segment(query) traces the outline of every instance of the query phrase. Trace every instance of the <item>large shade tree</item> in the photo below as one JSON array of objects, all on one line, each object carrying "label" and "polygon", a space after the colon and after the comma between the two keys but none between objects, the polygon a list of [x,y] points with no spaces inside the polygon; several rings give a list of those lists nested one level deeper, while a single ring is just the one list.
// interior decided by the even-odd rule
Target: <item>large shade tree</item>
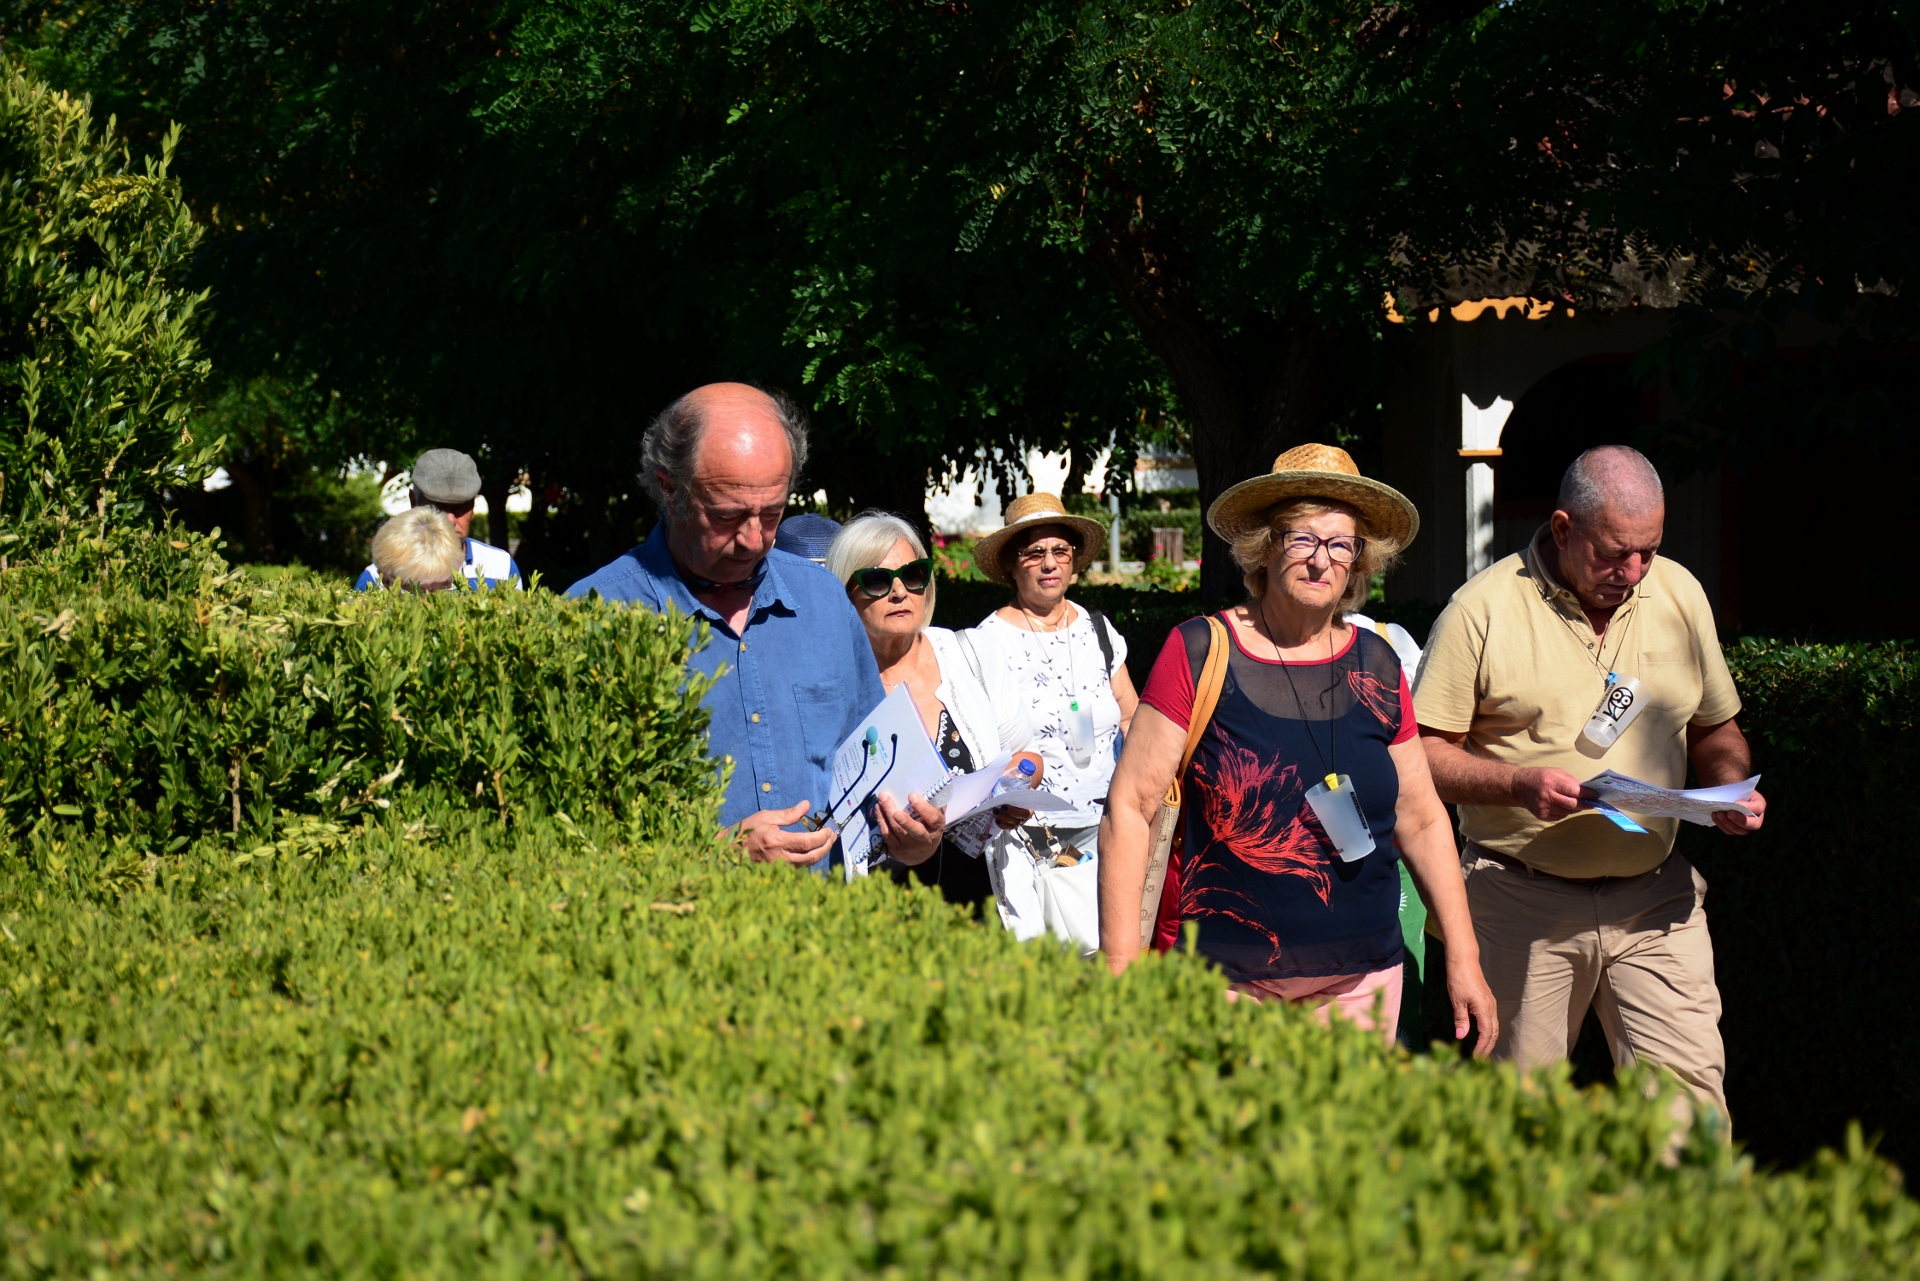
[{"label": "large shade tree", "polygon": [[[1627,255],[1674,267],[1702,302],[1735,287],[1748,316],[1699,318],[1660,354],[1690,397],[1692,444],[1789,405],[1795,421],[1892,422],[1886,387],[1801,372],[1797,401],[1742,392],[1782,312],[1799,306],[1853,322],[1855,373],[1911,332],[1912,204],[1881,178],[1909,173],[1912,30],[1894,6],[1676,0],[1366,3],[1182,0],[1111,8],[1062,0],[1022,6],[582,0],[570,6],[139,1],[114,9],[21,7],[8,27],[51,73],[88,87],[148,129],[177,116],[192,126],[180,161],[212,230],[206,263],[223,308],[222,346],[242,364],[292,356],[392,423],[422,423],[431,441],[476,444],[493,486],[523,470],[586,513],[592,555],[617,550],[635,436],[645,413],[696,379],[745,374],[788,385],[813,403],[822,431],[816,477],[842,503],[913,507],[930,473],[991,446],[1093,447],[1173,408],[1189,432],[1205,500],[1299,441],[1361,432],[1378,401],[1384,291],[1418,302],[1476,277],[1589,305],[1620,299],[1615,265]],[[1236,575],[1210,538],[1207,584],[1226,590]]]},{"label": "large shade tree", "polygon": [[[1112,383],[1116,310],[1174,387],[1198,468],[1203,503],[1301,439],[1338,437],[1375,407],[1379,301],[1388,248],[1375,215],[1385,171],[1358,163],[1353,123],[1372,103],[1402,93],[1407,64],[1452,9],[1418,17],[1340,2],[1255,5],[1209,0],[1112,8],[1068,2],[1009,7],[846,3],[798,8],[741,2],[679,21],[674,7],[641,0],[605,0],[530,15],[515,34],[516,57],[489,66],[501,128],[548,136],[569,122],[600,137],[599,154],[636,153],[617,122],[640,118],[656,69],[691,44],[724,50],[740,72],[723,104],[728,124],[699,168],[732,191],[749,181],[768,193],[755,203],[791,226],[804,246],[795,297],[806,319],[788,332],[809,345],[809,375],[852,414],[889,422],[901,399],[935,388],[1011,400],[1037,432],[1078,412],[1105,428],[1139,391]],[[1094,378],[1032,379],[1027,365],[1061,351]],[[1208,535],[1207,585],[1224,592],[1238,579],[1221,545]],[[1003,300],[983,310],[961,282]],[[1002,432],[1018,417],[998,409]]]},{"label": "large shade tree", "polygon": [[[763,75],[725,33],[662,4],[643,16],[642,31],[561,32],[541,7],[358,3],[204,5],[148,0],[106,14],[83,6],[17,8],[7,30],[48,75],[88,90],[141,130],[188,122],[179,163],[210,235],[201,268],[218,301],[221,364],[238,376],[300,369],[354,401],[363,446],[398,459],[425,444],[459,444],[480,456],[491,507],[517,474],[574,518],[574,562],[619,551],[640,500],[632,481],[637,435],[649,414],[695,381],[742,376],[788,387],[812,405],[820,433],[812,477],[840,504],[918,509],[930,476],[984,448],[1073,447],[1080,468],[1097,447],[1167,409],[1159,371],[1108,294],[1048,248],[1016,240],[964,253],[952,192],[890,177],[892,141],[833,118],[816,134],[740,130],[738,108]],[[886,207],[846,211],[879,189],[898,194]],[[924,155],[943,158],[953,140],[928,136]]]}]

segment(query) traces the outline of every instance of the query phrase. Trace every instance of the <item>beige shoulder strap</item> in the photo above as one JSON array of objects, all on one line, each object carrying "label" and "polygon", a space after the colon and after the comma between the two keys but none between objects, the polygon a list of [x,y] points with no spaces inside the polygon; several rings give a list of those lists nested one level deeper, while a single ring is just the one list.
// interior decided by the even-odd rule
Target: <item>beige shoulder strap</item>
[{"label": "beige shoulder strap", "polygon": [[1208,615],[1209,649],[1195,691],[1195,697],[1181,760],[1166,797],[1166,803],[1177,806],[1181,803],[1181,782],[1190,764],[1200,739],[1215,709],[1223,686],[1229,655],[1229,641],[1225,626],[1216,615]]}]

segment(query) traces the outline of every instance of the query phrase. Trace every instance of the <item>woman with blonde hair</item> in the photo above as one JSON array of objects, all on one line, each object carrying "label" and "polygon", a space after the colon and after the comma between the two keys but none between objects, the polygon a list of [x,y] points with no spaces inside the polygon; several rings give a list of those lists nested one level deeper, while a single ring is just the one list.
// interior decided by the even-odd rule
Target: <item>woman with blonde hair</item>
[{"label": "woman with blonde hair", "polygon": [[[995,653],[948,629],[930,626],[937,590],[932,561],[918,532],[904,518],[870,511],[851,520],[834,538],[825,556],[826,569],[842,582],[867,631],[883,683],[889,692],[904,683],[943,764],[953,773],[969,773],[1028,745],[1030,734],[1024,701]],[[1004,904],[1006,895],[985,855],[998,830],[1013,827],[1030,816],[1023,810],[1003,809],[952,828],[930,857],[910,868],[889,858],[894,879],[903,883],[911,876],[938,888],[948,901],[965,904],[980,912],[989,896]],[[883,803],[881,818],[883,831],[888,817]]]},{"label": "woman with blonde hair", "polygon": [[373,536],[374,569],[381,587],[414,591],[438,591],[451,589],[455,579],[464,579],[464,550],[462,537],[450,517],[436,507],[420,505],[388,519]]},{"label": "woman with blonde hair", "polygon": [[1306,1004],[1326,1017],[1330,1006],[1393,1041],[1401,1000],[1400,861],[1403,857],[1443,936],[1457,1039],[1478,1022],[1477,1052],[1488,1052],[1498,1031],[1494,1002],[1482,975],[1448,816],[1433,787],[1400,660],[1386,639],[1344,621],[1418,531],[1418,513],[1402,494],[1360,474],[1345,450],[1305,444],[1278,457],[1271,473],[1231,487],[1209,507],[1208,524],[1231,545],[1251,598],[1240,606],[1183,624],[1171,634],[1152,671],[1115,777],[1102,842],[1102,945],[1116,974],[1139,954],[1150,825],[1183,764],[1203,666],[1216,645],[1225,647],[1225,674],[1183,776],[1184,846],[1161,903],[1161,943],[1192,921],[1199,951],[1222,970],[1234,995]]}]

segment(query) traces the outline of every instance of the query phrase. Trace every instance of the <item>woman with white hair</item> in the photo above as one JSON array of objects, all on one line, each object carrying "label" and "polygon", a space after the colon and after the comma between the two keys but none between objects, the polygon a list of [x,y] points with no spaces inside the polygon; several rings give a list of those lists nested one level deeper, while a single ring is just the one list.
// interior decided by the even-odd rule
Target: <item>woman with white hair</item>
[{"label": "woman with white hair", "polygon": [[[1031,735],[1024,702],[993,647],[973,645],[968,637],[929,624],[936,602],[936,585],[932,561],[918,531],[898,516],[870,511],[851,520],[835,537],[826,555],[825,566],[844,584],[869,636],[882,680],[889,692],[904,683],[942,762],[954,773],[973,772],[1004,754],[1027,748]],[[999,829],[1014,828],[1031,816],[1026,811],[1004,808],[954,827],[931,856],[911,867],[892,862],[894,880],[903,883],[911,876],[938,888],[949,902],[964,903],[980,913],[989,895],[1004,904],[1004,888],[983,853]]]},{"label": "woman with white hair", "polygon": [[421,506],[404,511],[385,522],[375,534],[372,548],[375,573],[382,587],[415,591],[438,591],[451,589],[455,579],[464,579],[465,552],[462,537],[451,518],[437,507]]}]

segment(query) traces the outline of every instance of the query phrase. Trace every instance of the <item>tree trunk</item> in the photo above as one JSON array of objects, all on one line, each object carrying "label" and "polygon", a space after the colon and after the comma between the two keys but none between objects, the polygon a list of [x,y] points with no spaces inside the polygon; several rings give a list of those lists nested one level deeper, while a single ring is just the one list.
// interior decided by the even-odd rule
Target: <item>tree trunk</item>
[{"label": "tree trunk", "polygon": [[244,505],[246,558],[254,562],[271,563],[277,558],[272,529],[272,466],[231,460],[227,464],[227,471],[234,484],[240,489]]},{"label": "tree trunk", "polygon": [[[1187,409],[1203,513],[1230,485],[1267,471],[1279,452],[1314,437],[1325,406],[1338,335],[1304,311],[1285,318],[1257,317],[1230,338],[1201,308],[1177,262],[1149,223],[1136,219],[1098,239],[1093,250],[1149,346],[1165,363]],[[1205,527],[1201,547],[1201,592],[1209,603],[1242,596],[1242,575],[1225,542]]]}]

